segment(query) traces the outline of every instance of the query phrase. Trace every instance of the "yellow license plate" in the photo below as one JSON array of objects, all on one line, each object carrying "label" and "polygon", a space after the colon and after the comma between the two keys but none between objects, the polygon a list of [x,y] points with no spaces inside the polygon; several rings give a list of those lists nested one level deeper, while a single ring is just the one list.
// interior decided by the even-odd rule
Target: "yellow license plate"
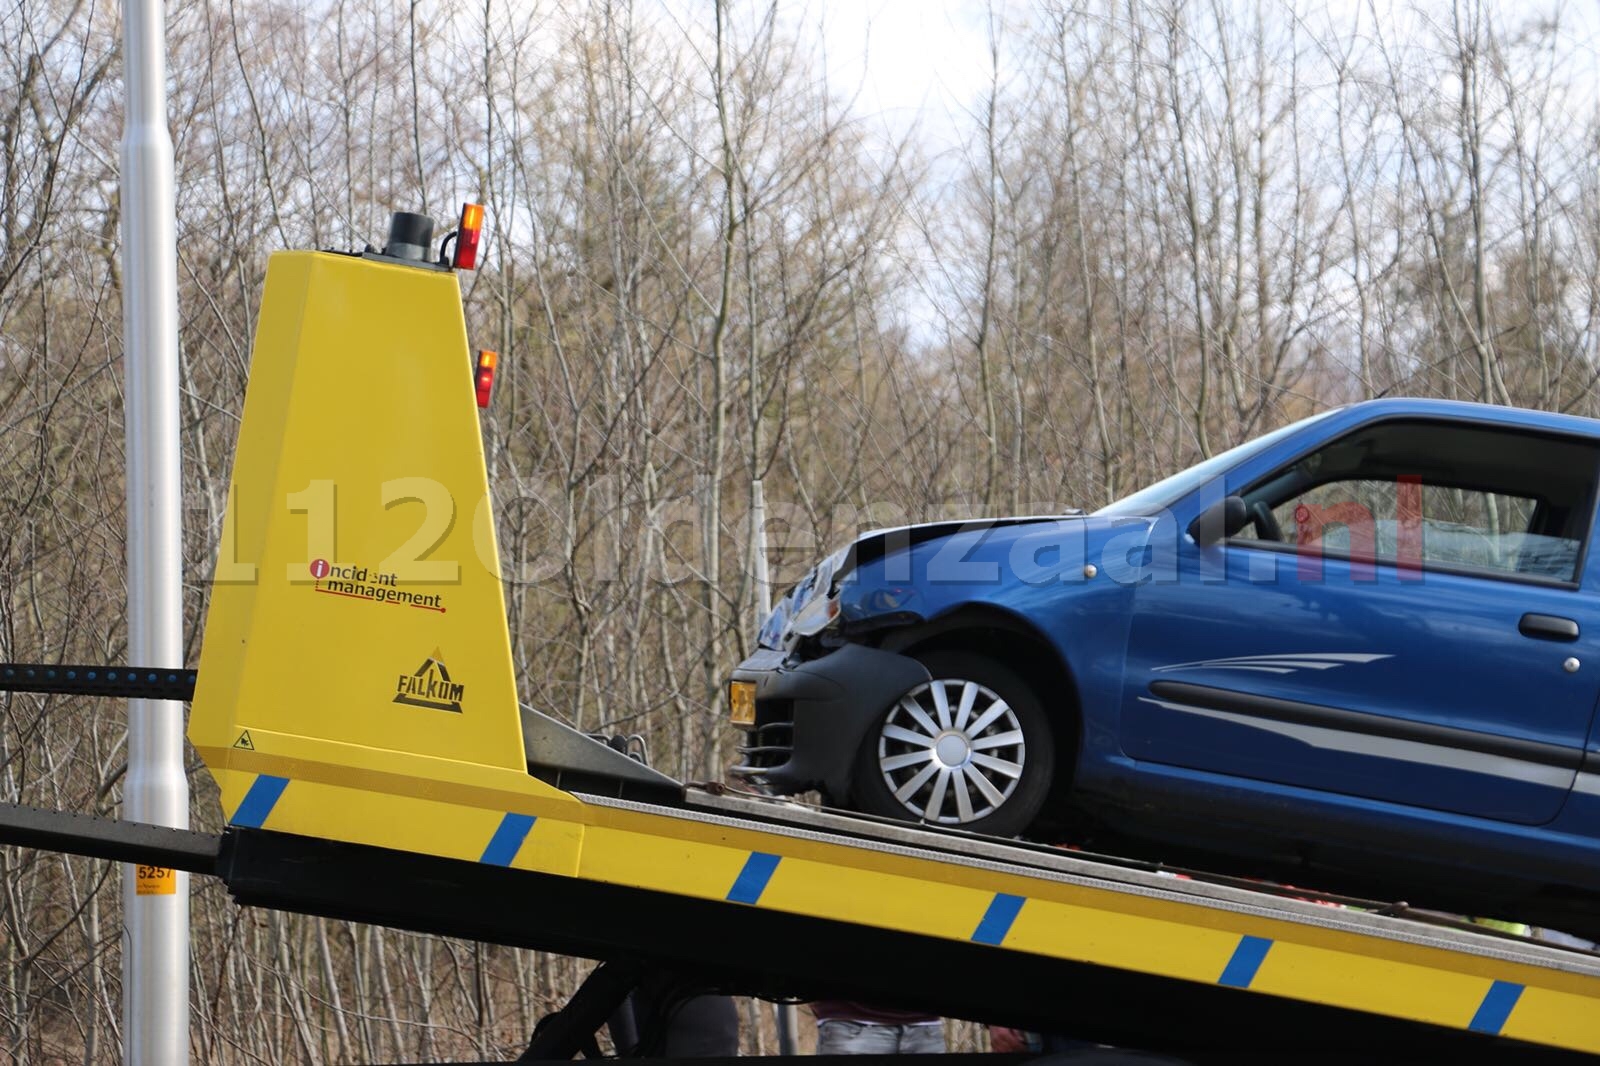
[{"label": "yellow license plate", "polygon": [[755,706],[756,683],[745,681],[729,681],[728,692],[731,722],[738,725],[754,726],[756,721]]}]

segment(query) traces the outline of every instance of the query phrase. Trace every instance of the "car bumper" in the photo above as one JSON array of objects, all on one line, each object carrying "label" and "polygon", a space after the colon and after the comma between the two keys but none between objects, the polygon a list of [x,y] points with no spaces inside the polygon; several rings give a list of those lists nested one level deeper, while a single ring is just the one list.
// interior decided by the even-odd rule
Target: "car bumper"
[{"label": "car bumper", "polygon": [[847,643],[817,659],[801,661],[788,660],[782,652],[761,649],[735,668],[730,680],[755,683],[755,725],[746,731],[746,742],[738,748],[743,761],[732,769],[733,774],[778,794],[790,794],[818,788],[833,802],[842,802],[848,797],[851,772],[858,752],[876,718],[900,696],[931,678],[923,664],[900,654]]}]

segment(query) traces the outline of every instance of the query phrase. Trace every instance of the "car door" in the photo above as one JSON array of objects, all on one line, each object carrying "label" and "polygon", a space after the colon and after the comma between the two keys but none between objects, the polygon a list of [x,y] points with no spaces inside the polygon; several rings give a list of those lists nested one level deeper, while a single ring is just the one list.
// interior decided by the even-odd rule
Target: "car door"
[{"label": "car door", "polygon": [[1254,519],[1251,527],[1206,548],[1181,535],[1154,549],[1171,555],[1135,596],[1122,706],[1122,746],[1133,758],[1217,775],[1523,824],[1543,824],[1556,816],[1574,782],[1600,689],[1600,610],[1577,578],[1595,507],[1596,451],[1590,442],[1454,422],[1414,420],[1366,426],[1280,467],[1238,491]]}]

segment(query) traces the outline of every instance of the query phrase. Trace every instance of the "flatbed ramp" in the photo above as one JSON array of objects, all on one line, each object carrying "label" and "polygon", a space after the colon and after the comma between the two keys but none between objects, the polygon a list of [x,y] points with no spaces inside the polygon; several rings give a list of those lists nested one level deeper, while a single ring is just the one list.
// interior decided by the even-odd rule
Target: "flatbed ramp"
[{"label": "flatbed ramp", "polygon": [[[345,844],[272,832],[277,803],[261,807],[257,826],[232,832],[221,871],[238,900],[605,959],[630,959],[702,975],[709,986],[755,995],[859,998],[1128,1046],[1198,1052],[1256,1049],[1446,1055],[1452,1061],[1507,1061],[1533,1052],[1510,1041],[1592,1053],[1600,1049],[1600,959],[1584,953],[1117,866],[1042,849],[883,824],[780,804],[693,793],[681,808],[583,796],[576,811],[532,817],[428,800],[430,817],[455,824],[450,852],[428,861],[408,851],[408,820],[377,817]],[[323,785],[295,780],[277,789],[280,798],[326,809],[349,802]]]},{"label": "flatbed ramp", "polygon": [[[689,790],[685,804],[667,805],[579,795],[564,814],[498,815],[447,797],[338,794],[312,780],[264,777],[219,837],[10,807],[0,810],[0,841],[130,861],[144,857],[221,878],[239,903],[550,951],[680,974],[687,985],[773,998],[848,997],[1214,1061],[1250,1061],[1291,1052],[1303,1059],[1360,1055],[1360,1061],[1577,1062],[1600,1049],[1600,957],[1532,942],[1310,902],[1032,846],[893,824],[775,802]],[[349,840],[309,837],[277,829],[294,810],[344,811]],[[417,854],[412,821],[382,813],[390,808],[427,820],[439,838],[457,841],[442,855]],[[614,1001],[604,1000],[578,1033],[597,1027]],[[574,864],[567,848],[543,845],[577,840],[582,846]]]}]

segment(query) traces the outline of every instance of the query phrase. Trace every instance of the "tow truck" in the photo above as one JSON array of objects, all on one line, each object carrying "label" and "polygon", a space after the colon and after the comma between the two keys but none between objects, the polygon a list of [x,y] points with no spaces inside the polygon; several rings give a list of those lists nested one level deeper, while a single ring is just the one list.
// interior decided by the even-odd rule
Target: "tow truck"
[{"label": "tow truck", "polygon": [[223,832],[207,834],[21,807],[0,809],[0,841],[217,876],[239,904],[582,956],[602,965],[535,1034],[525,1058],[568,1058],[592,1048],[593,1034],[646,972],[672,972],[685,986],[774,999],[849,998],[1179,1055],[1192,1062],[1343,1060],[1561,1063],[1600,1053],[1600,956],[1432,919],[1398,903],[1332,908],[1292,890],[868,817],[673,779],[519,701],[515,680],[478,412],[492,391],[494,354],[471,357],[457,274],[451,265],[394,240],[381,252],[284,251],[269,260],[219,557],[197,670],[12,664],[0,668],[6,689],[192,700],[187,737],[220,787]]}]

